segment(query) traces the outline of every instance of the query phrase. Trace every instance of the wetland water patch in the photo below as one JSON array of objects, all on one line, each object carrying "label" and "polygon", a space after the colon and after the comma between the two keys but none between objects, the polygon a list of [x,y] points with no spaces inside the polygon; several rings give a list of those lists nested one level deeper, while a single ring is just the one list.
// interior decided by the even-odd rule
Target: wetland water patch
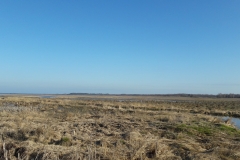
[{"label": "wetland water patch", "polygon": [[39,97],[43,98],[55,98],[55,96],[51,95],[43,95]]},{"label": "wetland water patch", "polygon": [[230,119],[233,124],[239,129],[240,129],[240,118],[226,117],[222,117],[222,118],[224,121]]}]

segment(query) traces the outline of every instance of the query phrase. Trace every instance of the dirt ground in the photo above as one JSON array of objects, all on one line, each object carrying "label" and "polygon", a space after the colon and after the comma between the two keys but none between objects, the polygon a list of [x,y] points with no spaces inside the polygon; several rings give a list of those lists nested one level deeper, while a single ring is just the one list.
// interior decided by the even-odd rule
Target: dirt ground
[{"label": "dirt ground", "polygon": [[2,95],[0,98],[0,159],[5,160],[43,160],[47,159],[66,160],[100,160],[154,160],[158,159],[163,160],[206,160],[213,159],[236,160],[240,159],[240,130],[234,127],[229,120],[222,121],[220,116],[240,117],[240,103],[239,99],[181,98],[177,97],[173,97],[121,96],[66,96],[62,95],[49,98],[42,98],[37,96],[25,95]]}]

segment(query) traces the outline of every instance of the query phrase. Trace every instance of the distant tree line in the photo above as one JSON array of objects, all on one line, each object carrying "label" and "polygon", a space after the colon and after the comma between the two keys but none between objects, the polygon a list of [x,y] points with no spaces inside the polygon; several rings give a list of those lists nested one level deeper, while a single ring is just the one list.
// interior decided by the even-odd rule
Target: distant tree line
[{"label": "distant tree line", "polygon": [[231,94],[233,93],[228,94],[224,94],[220,93],[216,95],[210,94],[187,94],[183,93],[175,94],[116,94],[100,93],[71,93],[68,95],[112,95],[129,96],[164,96],[168,97],[172,96],[183,97],[193,97],[197,98],[197,97],[201,98],[199,97],[206,98],[240,98],[240,94]]},{"label": "distant tree line", "polygon": [[187,97],[196,97],[211,98],[240,98],[240,94],[231,94],[233,93],[227,94],[222,94],[220,93],[216,95],[206,94],[186,94],[182,93],[184,94],[165,94],[161,96],[172,96]]},{"label": "distant tree line", "polygon": [[221,93],[217,95],[217,98],[240,98],[240,94],[221,94]]}]

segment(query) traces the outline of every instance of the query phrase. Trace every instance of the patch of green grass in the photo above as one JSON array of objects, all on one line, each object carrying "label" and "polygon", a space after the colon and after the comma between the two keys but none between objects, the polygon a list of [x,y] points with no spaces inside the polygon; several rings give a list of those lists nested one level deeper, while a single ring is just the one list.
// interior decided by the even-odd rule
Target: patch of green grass
[{"label": "patch of green grass", "polygon": [[207,126],[195,126],[191,128],[196,129],[194,130],[198,131],[198,133],[207,135],[208,136],[212,135],[213,133],[213,129],[211,127]]},{"label": "patch of green grass", "polygon": [[188,128],[190,127],[185,124],[181,124],[176,127],[177,131],[179,131],[183,132],[187,130],[187,128]]},{"label": "patch of green grass", "polygon": [[217,129],[221,129],[220,130],[229,134],[233,134],[238,135],[240,136],[240,131],[235,128],[231,126],[223,125],[225,124],[220,124],[219,128]]},{"label": "patch of green grass", "polygon": [[67,142],[71,140],[67,137],[62,137],[61,140],[61,142]]},{"label": "patch of green grass", "polygon": [[223,132],[229,135],[240,137],[240,130],[237,129],[231,126],[229,126],[222,124],[217,125],[219,126],[214,126],[211,124],[204,123],[196,124],[197,123],[189,125],[183,124],[178,125],[176,128],[178,132],[181,131],[179,132],[185,133],[189,135],[197,135],[201,134],[202,135],[211,136],[215,135],[219,133],[219,131]]},{"label": "patch of green grass", "polygon": [[182,125],[178,125],[176,129],[177,129],[177,132],[182,131],[180,132],[187,133],[189,135],[193,135],[193,134],[190,130],[191,127],[186,125],[187,124],[180,124]]},{"label": "patch of green grass", "polygon": [[182,124],[178,126],[177,125],[177,129],[180,131],[185,132],[189,135],[193,135],[204,134],[208,136],[211,136],[213,133],[213,128],[212,130],[211,126],[203,125],[204,126],[200,125],[191,126],[193,125],[191,125],[187,126],[186,124]]},{"label": "patch of green grass", "polygon": [[70,138],[66,137],[62,137],[60,141],[57,143],[64,146],[70,146],[72,143]]}]

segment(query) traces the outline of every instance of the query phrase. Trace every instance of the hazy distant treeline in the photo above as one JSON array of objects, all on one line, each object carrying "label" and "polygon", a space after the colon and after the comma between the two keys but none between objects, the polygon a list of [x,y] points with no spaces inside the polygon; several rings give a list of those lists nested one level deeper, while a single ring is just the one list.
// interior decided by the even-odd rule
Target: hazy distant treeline
[{"label": "hazy distant treeline", "polygon": [[188,97],[199,97],[214,98],[240,98],[240,94],[221,94],[221,93],[216,95],[204,94],[161,94],[163,95],[159,94],[162,96],[173,96]]},{"label": "hazy distant treeline", "polygon": [[240,94],[219,94],[218,93],[217,98],[240,98]]},{"label": "hazy distant treeline", "polygon": [[221,93],[216,95],[206,94],[187,94],[183,93],[177,94],[114,94],[98,93],[70,93],[70,95],[117,95],[134,96],[166,96],[166,97],[170,96],[187,97],[195,97],[212,98],[240,98],[240,94],[221,94]]}]

